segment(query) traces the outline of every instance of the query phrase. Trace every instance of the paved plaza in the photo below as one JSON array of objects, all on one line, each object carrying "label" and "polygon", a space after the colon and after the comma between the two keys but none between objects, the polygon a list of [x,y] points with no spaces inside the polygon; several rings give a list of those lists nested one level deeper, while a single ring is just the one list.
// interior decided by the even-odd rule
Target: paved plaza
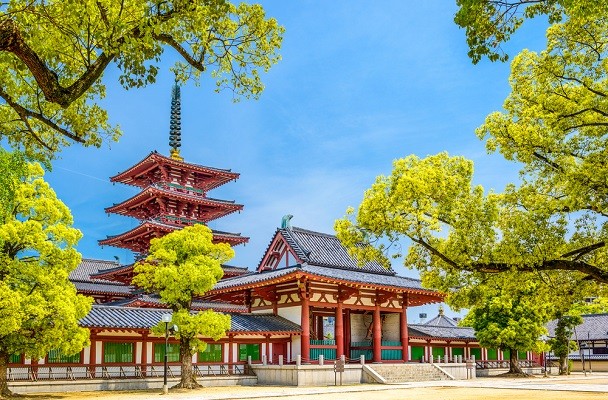
[{"label": "paved plaza", "polygon": [[465,381],[449,381],[415,382],[389,385],[367,384],[344,386],[311,387],[245,386],[203,388],[195,391],[171,391],[167,396],[161,396],[158,391],[66,393],[39,394],[22,397],[22,399],[90,400],[94,399],[113,400],[140,400],[154,398],[166,400],[192,400],[196,399],[215,400],[244,399],[276,399],[288,397],[292,400],[378,400],[417,399],[421,398],[432,399],[448,399],[459,400],[481,398],[485,400],[510,399],[514,397],[518,399],[552,400],[571,399],[608,399],[608,373],[602,374],[587,375],[577,374],[566,377],[539,377],[524,379],[490,378],[481,378]]}]

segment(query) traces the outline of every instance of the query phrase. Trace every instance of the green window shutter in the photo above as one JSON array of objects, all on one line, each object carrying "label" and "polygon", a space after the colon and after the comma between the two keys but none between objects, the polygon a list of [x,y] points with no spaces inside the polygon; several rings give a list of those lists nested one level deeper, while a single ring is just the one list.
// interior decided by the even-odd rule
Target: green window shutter
[{"label": "green window shutter", "polygon": [[518,351],[518,359],[521,360],[526,360],[527,358],[527,352],[525,351]]},{"label": "green window shutter", "polygon": [[198,353],[198,362],[223,362],[222,355],[222,344],[215,343],[211,344],[208,343],[205,351]]},{"label": "green window shutter", "polygon": [[503,359],[505,360],[509,360],[510,358],[510,350],[506,349],[507,350],[503,350]]},{"label": "green window shutter", "polygon": [[[168,362],[179,362],[180,360],[179,344],[175,343],[169,343],[167,347],[168,351]],[[164,357],[165,343],[154,343],[154,363],[160,363],[164,362]]]},{"label": "green window shutter", "polygon": [[417,361],[421,360],[424,356],[424,347],[420,346],[412,346],[411,349],[410,359],[413,361]]},{"label": "green window shutter", "polygon": [[103,357],[104,363],[131,363],[134,361],[133,356],[134,343],[109,342],[105,342],[104,345],[104,352]]},{"label": "green window shutter", "polygon": [[438,348],[434,347],[432,349],[432,355],[435,357],[439,356],[444,357],[445,355],[445,348],[443,347]]},{"label": "green window shutter", "polygon": [[50,350],[47,356],[47,363],[80,363],[80,352],[72,355],[65,355],[59,350],[54,349]]},{"label": "green window shutter", "polygon": [[497,360],[498,358],[498,353],[497,349],[487,349],[487,360]]},{"label": "green window shutter", "polygon": [[250,356],[253,361],[260,361],[260,344],[239,344],[239,361],[247,361],[247,357]]},{"label": "green window shutter", "polygon": [[455,356],[464,356],[464,348],[460,348],[456,347],[454,348],[452,348],[452,355]]},{"label": "green window shutter", "polygon": [[12,364],[19,364],[22,362],[21,359],[21,355],[19,354],[11,354],[9,359],[9,363]]},{"label": "green window shutter", "polygon": [[476,361],[481,360],[481,349],[479,348],[471,348],[470,351],[471,356],[474,356]]}]

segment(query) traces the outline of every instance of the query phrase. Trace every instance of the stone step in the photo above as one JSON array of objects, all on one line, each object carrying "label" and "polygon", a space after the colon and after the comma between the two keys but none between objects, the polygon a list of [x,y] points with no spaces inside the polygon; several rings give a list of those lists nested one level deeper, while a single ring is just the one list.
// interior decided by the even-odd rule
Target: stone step
[{"label": "stone step", "polygon": [[422,364],[383,365],[367,364],[372,369],[388,383],[410,382],[417,381],[431,381],[448,380],[451,378],[436,368],[431,364]]}]

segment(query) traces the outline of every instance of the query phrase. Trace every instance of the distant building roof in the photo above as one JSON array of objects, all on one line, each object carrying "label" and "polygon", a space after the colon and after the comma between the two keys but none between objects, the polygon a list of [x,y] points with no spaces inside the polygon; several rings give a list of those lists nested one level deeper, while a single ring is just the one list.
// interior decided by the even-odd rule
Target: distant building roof
[{"label": "distant building roof", "polygon": [[460,339],[466,341],[476,341],[474,328],[449,326],[431,326],[424,324],[408,324],[408,333],[410,337],[425,338],[452,339]]},{"label": "distant building roof", "polygon": [[444,316],[444,311],[442,306],[440,306],[439,309],[439,314],[434,318],[424,323],[423,325],[431,326],[446,327],[457,327],[457,321],[452,318]]},{"label": "distant building roof", "polygon": [[[594,340],[608,340],[608,314],[588,314],[582,316],[584,322],[576,327],[576,337],[573,333],[572,340],[577,340],[580,342],[584,342]],[[548,336],[552,337],[555,336],[555,331],[558,320],[554,320],[547,323]]]},{"label": "distant building roof", "polygon": [[[79,321],[81,326],[91,328],[148,329],[158,324],[161,319],[163,314],[167,313],[167,309],[140,308],[122,307],[102,305],[93,305],[89,314]],[[300,326],[284,318],[270,314],[231,314],[231,327],[229,332],[233,333],[250,334],[258,334],[268,332],[291,334],[300,334],[301,330]]]},{"label": "distant building roof", "polygon": [[80,264],[69,274],[69,278],[71,281],[92,282],[112,282],[104,279],[92,278],[91,276],[101,272],[119,267],[118,261],[113,261],[83,258]]}]

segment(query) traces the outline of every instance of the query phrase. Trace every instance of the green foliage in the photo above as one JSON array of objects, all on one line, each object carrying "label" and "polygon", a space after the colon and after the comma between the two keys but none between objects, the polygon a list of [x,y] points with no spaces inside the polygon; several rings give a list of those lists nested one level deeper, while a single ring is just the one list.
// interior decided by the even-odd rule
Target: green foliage
[{"label": "green foliage", "polygon": [[575,327],[583,322],[582,316],[574,315],[565,315],[558,313],[557,323],[555,333],[555,337],[549,340],[548,344],[553,352],[559,359],[559,372],[561,376],[569,373],[567,358],[570,352],[578,349],[576,342],[570,340]]},{"label": "green foliage", "polygon": [[[80,263],[80,254],[74,249],[82,234],[72,227],[72,217],[69,210],[56,196],[54,192],[43,179],[43,171],[40,165],[21,163],[21,157],[0,151],[0,177],[7,185],[13,200],[0,206],[0,321],[0,360],[12,354],[22,354],[34,358],[44,357],[49,350],[56,349],[65,354],[74,354],[88,344],[88,330],[78,326],[78,321],[89,312],[92,299],[76,294],[76,289],[68,279],[68,275]],[[0,395],[6,394],[6,376],[0,376]],[[7,170],[5,166],[17,166]]]},{"label": "green foliage", "polygon": [[209,73],[216,83],[217,90],[230,89],[236,98],[257,98],[264,88],[259,75],[281,59],[277,52],[281,45],[283,29],[275,19],[266,17],[261,5],[244,3],[236,5],[224,0],[180,0],[158,1],[130,0],[118,2],[107,0],[84,0],[80,1],[9,1],[0,6],[0,97],[4,100],[0,108],[0,139],[4,139],[15,148],[22,149],[30,159],[50,160],[61,147],[76,141],[86,146],[99,146],[104,139],[118,140],[120,129],[110,124],[107,112],[98,102],[105,97],[106,88],[101,76],[112,63],[120,70],[118,80],[124,88],[139,88],[155,82],[164,51],[171,48],[179,57],[173,68],[182,83],[191,78],[198,84],[201,73]]},{"label": "green foliage", "polygon": [[475,64],[485,57],[492,61],[506,61],[509,57],[503,50],[501,45],[508,41],[513,33],[521,26],[525,19],[530,19],[542,15],[547,16],[549,23],[554,24],[566,20],[579,24],[583,24],[587,21],[595,19],[599,16],[604,16],[608,14],[608,5],[605,1],[585,0],[508,0],[504,1],[490,0],[457,0],[456,2],[459,7],[454,19],[457,25],[466,30],[467,43],[470,49],[468,55]]},{"label": "green foliage", "polygon": [[133,284],[160,295],[162,300],[176,311],[181,309],[190,310],[191,303],[193,296],[200,296],[212,288],[223,275],[222,263],[226,262],[234,256],[234,252],[228,244],[224,243],[213,244],[211,230],[203,225],[197,224],[152,240],[148,257],[144,261],[137,264],[134,271],[136,275],[133,280]]},{"label": "green foliage", "polygon": [[[420,270],[424,285],[456,294],[463,287],[473,287],[488,273],[570,270],[568,279],[578,282],[587,277],[596,282],[608,282],[608,272],[601,260],[585,250],[590,241],[582,229],[578,235],[569,236],[567,213],[555,213],[553,208],[547,207],[542,197],[533,191],[509,186],[503,194],[485,194],[483,188],[472,184],[473,164],[462,157],[450,157],[445,152],[422,159],[412,155],[396,161],[391,175],[378,177],[375,183],[367,190],[355,217],[353,208],[348,210],[348,215],[334,224],[338,237],[360,263],[376,259],[388,266],[390,257],[404,256],[405,266]],[[407,253],[401,254],[401,244],[407,244]],[[580,224],[586,229],[588,224]]]},{"label": "green foliage", "polygon": [[[205,343],[198,338],[200,336],[209,337],[215,340],[221,338],[230,327],[230,316],[208,310],[196,313],[190,312],[193,296],[200,296],[212,288],[223,275],[221,264],[226,262],[234,256],[234,250],[226,243],[214,244],[211,230],[204,225],[198,224],[171,233],[163,237],[152,240],[149,254],[145,261],[138,263],[134,270],[133,284],[160,295],[162,301],[168,305],[173,311],[171,324],[177,325],[178,329],[175,335],[180,341],[180,351],[183,371],[180,386],[189,388],[197,386],[192,371],[192,367],[189,357],[198,351],[205,350]],[[164,336],[165,324],[161,322],[157,327],[153,328],[154,333]]]},{"label": "green foliage", "polygon": [[546,332],[545,323],[549,320],[553,307],[550,300],[551,294],[534,279],[530,279],[530,274],[524,274],[516,277],[505,275],[495,275],[478,288],[483,295],[470,304],[471,308],[462,323],[474,328],[480,344],[485,347],[494,348],[510,349],[514,355],[516,351],[541,351],[545,347],[540,339]]}]

